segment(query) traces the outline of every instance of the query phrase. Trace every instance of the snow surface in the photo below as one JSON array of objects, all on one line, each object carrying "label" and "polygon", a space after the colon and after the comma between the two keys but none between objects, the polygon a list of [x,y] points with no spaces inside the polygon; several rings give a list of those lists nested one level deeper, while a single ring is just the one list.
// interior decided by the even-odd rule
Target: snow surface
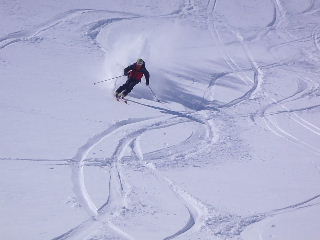
[{"label": "snow surface", "polygon": [[[255,240],[320,240],[320,232],[320,0],[227,0],[98,0],[94,1],[76,0],[61,1],[49,0],[0,0],[0,122],[0,240],[103,240],[112,239],[167,240],[171,239],[198,240],[230,239]],[[143,58],[151,75],[150,86],[162,102],[157,102],[143,80],[130,94],[128,104],[115,101],[112,92],[125,81],[124,77],[95,84],[106,79],[121,75],[124,68],[138,58]]]}]

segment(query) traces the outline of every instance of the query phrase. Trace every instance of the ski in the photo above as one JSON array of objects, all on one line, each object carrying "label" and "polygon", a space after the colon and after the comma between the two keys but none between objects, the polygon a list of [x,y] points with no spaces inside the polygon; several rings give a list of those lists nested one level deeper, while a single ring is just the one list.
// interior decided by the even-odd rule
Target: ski
[{"label": "ski", "polygon": [[116,100],[119,102],[123,102],[127,104],[128,104],[127,98],[126,100],[124,97],[119,97],[115,96]]},{"label": "ski", "polygon": [[119,98],[118,101],[121,102],[121,101],[127,104],[128,104],[128,103],[127,99],[123,98]]}]

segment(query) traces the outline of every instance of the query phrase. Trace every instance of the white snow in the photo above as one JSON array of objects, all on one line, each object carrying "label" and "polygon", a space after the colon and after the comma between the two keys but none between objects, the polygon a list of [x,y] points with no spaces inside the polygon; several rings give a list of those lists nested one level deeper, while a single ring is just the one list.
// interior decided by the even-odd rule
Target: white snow
[{"label": "white snow", "polygon": [[[318,240],[320,236],[320,52],[320,0],[272,0],[219,0],[160,0],[74,1],[0,0],[0,137],[0,240],[103,240],[112,239],[167,240],[171,239],[196,240]],[[128,104],[115,101],[113,91],[126,81],[125,77],[103,81],[123,74],[123,69],[139,58],[143,58],[150,73],[150,87],[162,102],[157,102],[144,80],[130,92]]]}]

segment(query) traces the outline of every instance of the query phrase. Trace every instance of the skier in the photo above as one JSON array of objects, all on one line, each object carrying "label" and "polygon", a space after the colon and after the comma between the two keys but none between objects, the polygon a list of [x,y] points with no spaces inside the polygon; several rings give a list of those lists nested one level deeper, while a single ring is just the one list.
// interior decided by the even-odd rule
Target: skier
[{"label": "skier", "polygon": [[140,83],[143,76],[145,76],[147,87],[149,84],[149,79],[150,75],[145,66],[145,62],[141,59],[138,59],[135,63],[129,66],[124,69],[124,75],[129,77],[128,78],[126,82],[126,83],[119,87],[116,91],[115,95],[118,101],[119,98],[123,98],[129,94],[136,84]]}]

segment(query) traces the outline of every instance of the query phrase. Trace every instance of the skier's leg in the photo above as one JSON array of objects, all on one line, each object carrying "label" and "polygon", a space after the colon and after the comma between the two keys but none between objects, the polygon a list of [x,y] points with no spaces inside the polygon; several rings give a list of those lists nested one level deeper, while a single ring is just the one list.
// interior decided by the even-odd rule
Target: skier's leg
[{"label": "skier's leg", "polygon": [[129,84],[130,84],[130,79],[128,79],[125,83],[118,88],[115,93],[116,93],[116,97],[120,97],[119,96],[123,91],[127,89]]},{"label": "skier's leg", "polygon": [[116,94],[118,94],[122,92],[122,91],[126,89],[126,83],[122,85],[116,90]]},{"label": "skier's leg", "polygon": [[126,87],[126,88],[122,93],[123,97],[127,96],[132,90],[133,89],[135,85],[139,83],[139,81],[132,80],[134,81],[130,81]]}]

